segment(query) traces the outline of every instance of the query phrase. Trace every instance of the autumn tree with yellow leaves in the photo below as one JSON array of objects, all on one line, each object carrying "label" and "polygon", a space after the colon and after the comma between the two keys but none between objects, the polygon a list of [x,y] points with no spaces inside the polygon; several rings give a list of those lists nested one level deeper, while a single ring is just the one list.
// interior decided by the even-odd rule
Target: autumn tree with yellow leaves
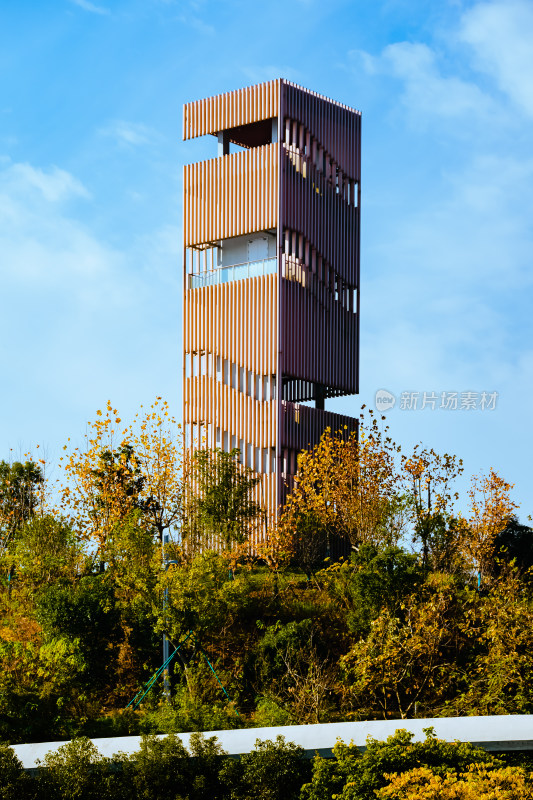
[{"label": "autumn tree with yellow leaves", "polygon": [[413,541],[421,545],[422,563],[424,567],[446,572],[452,572],[460,566],[459,559],[465,526],[460,517],[455,517],[453,511],[453,502],[458,499],[458,494],[454,489],[454,482],[463,472],[462,461],[449,454],[440,455],[433,450],[416,445],[411,456],[402,456],[402,467],[407,483],[411,503],[413,530]]},{"label": "autumn tree with yellow leaves", "polygon": [[75,448],[65,459],[64,471],[65,479],[61,489],[61,501],[58,510],[85,539],[95,542],[99,551],[103,552],[115,529],[136,512],[162,543],[165,531],[180,526],[183,510],[183,452],[180,428],[170,413],[167,403],[158,397],[149,409],[139,414],[130,426],[120,428],[121,419],[117,410],[108,401],[105,411],[98,411],[96,420],[90,424],[85,449]]},{"label": "autumn tree with yellow leaves", "polygon": [[400,448],[389,437],[387,428],[381,429],[379,420],[370,412],[370,422],[366,426],[362,418],[358,433],[347,435],[345,431],[333,432],[327,429],[318,445],[301,453],[298,458],[298,471],[294,481],[294,488],[288,499],[281,521],[282,526],[292,533],[295,548],[316,558],[321,550],[320,537],[327,540],[335,536],[340,537],[354,547],[364,543],[375,544],[393,543],[398,540],[405,523],[400,487],[400,478],[394,462]]},{"label": "autumn tree with yellow leaves", "polygon": [[401,774],[386,774],[388,784],[376,792],[377,800],[529,800],[533,797],[532,777],[521,767],[493,767],[492,765],[474,764],[462,773],[450,770],[443,775],[437,773],[429,767],[422,766]]},{"label": "autumn tree with yellow leaves", "polygon": [[497,536],[502,532],[517,506],[510,496],[513,486],[498,475],[495,470],[491,468],[488,475],[477,475],[472,477],[471,486],[469,493],[470,516],[466,521],[468,532],[463,544],[466,557],[478,574],[479,581],[490,572],[490,563],[493,556],[494,546]]}]

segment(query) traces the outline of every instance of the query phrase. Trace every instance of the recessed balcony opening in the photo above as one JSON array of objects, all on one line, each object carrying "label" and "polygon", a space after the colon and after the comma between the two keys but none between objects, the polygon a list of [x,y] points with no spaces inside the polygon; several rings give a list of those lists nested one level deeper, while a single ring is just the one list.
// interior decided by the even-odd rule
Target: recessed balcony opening
[{"label": "recessed balcony opening", "polygon": [[276,230],[272,229],[242,236],[221,240],[202,250],[196,251],[191,248],[189,254],[190,271],[188,284],[191,289],[275,273],[277,269],[277,239]]},{"label": "recessed balcony opening", "polygon": [[[235,148],[248,149],[271,144],[278,141],[278,121],[276,117],[244,125],[221,131],[216,134],[219,143],[218,154],[220,156],[228,155],[232,152],[235,152]],[[233,149],[230,145],[234,145]]]}]

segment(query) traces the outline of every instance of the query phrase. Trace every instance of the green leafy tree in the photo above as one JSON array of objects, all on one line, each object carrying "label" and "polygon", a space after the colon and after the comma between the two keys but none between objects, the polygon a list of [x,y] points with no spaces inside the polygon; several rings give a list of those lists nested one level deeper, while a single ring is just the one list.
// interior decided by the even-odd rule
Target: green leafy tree
[{"label": "green leafy tree", "polygon": [[4,745],[0,745],[0,800],[30,800],[33,794],[30,777],[24,772],[22,764],[10,747]]},{"label": "green leafy tree", "polygon": [[313,772],[311,782],[302,788],[301,800],[375,800],[376,793],[388,783],[387,775],[394,773],[401,774],[426,764],[436,775],[446,775],[451,768],[462,772],[472,765],[485,765],[502,766],[502,762],[482,750],[467,743],[450,743],[437,739],[431,729],[426,729],[426,739],[422,742],[414,742],[412,733],[400,729],[384,742],[368,737],[364,753],[354,744],[337,743],[333,750],[333,758],[327,759],[317,756],[313,760]]},{"label": "green leafy tree", "polygon": [[447,705],[447,713],[487,715],[496,714],[533,714],[533,602],[527,587],[515,573],[500,579],[490,593],[472,593],[470,604],[465,604],[463,620],[460,626],[470,646],[466,649],[468,660],[458,660],[464,676],[455,695]]},{"label": "green leafy tree", "polygon": [[94,744],[87,738],[75,739],[60,747],[54,752],[48,753],[39,767],[37,782],[38,786],[38,795],[41,800],[110,800],[114,798],[120,800],[120,795],[113,791],[110,760],[103,758]]},{"label": "green leafy tree", "polygon": [[460,677],[457,667],[457,659],[468,639],[461,631],[461,616],[465,614],[461,596],[450,577],[434,574],[422,588],[420,592],[407,597],[399,609],[385,609],[372,623],[367,637],[355,642],[348,653],[341,658],[347,707],[356,713],[368,718],[380,713],[385,718],[398,717],[405,718],[416,713],[417,704],[434,712],[456,691]]},{"label": "green leafy tree", "polygon": [[113,645],[117,644],[119,615],[115,604],[114,589],[105,575],[83,576],[74,587],[56,583],[46,588],[39,596],[37,602],[36,616],[43,629],[46,643],[62,638],[76,644],[87,665],[86,674],[88,685],[97,688],[105,685],[106,672],[113,660]]},{"label": "green leafy tree", "polygon": [[352,635],[357,639],[367,637],[372,623],[386,608],[395,616],[399,611],[406,597],[410,595],[423,583],[424,575],[417,556],[409,553],[396,545],[380,549],[368,544],[363,546],[347,560],[333,564],[319,574],[319,578],[324,584],[328,593],[335,601],[341,610],[345,624]]},{"label": "green leafy tree", "polygon": [[21,528],[9,551],[7,558],[15,568],[18,578],[18,582],[31,592],[60,579],[67,581],[75,581],[83,567],[83,556],[80,545],[74,533],[68,524],[47,514],[34,516]]},{"label": "green leafy tree", "polygon": [[261,507],[253,498],[254,489],[260,483],[260,478],[249,468],[244,468],[239,461],[239,449],[233,449],[230,453],[218,449],[212,450],[205,449],[194,451],[191,474],[191,497],[189,507],[189,537],[194,527],[203,540],[215,544],[219,542],[228,550],[235,544],[241,544],[246,540],[251,526],[256,523],[261,512]]},{"label": "green leafy tree", "polygon": [[35,513],[40,501],[40,490],[44,483],[44,479],[41,468],[32,461],[7,463],[6,461],[0,461],[0,548],[5,549],[25,523],[31,519]]},{"label": "green leafy tree", "polygon": [[223,787],[219,773],[225,752],[214,736],[206,738],[199,732],[190,737],[188,751],[184,746],[180,738],[173,734],[160,738],[153,736],[142,736],[140,750],[130,756],[123,757],[124,783],[131,788],[131,796],[139,800],[175,800],[183,797],[189,800],[223,800]]},{"label": "green leafy tree", "polygon": [[283,736],[278,736],[275,741],[262,741],[258,739],[252,752],[242,755],[240,761],[231,763],[229,758],[223,766],[223,778],[230,791],[229,796],[234,800],[295,800],[299,798],[301,785],[310,777],[310,762],[305,758],[303,748],[285,740]]},{"label": "green leafy tree", "polygon": [[262,686],[266,697],[275,702],[278,707],[289,713],[292,721],[300,724],[307,723],[318,723],[328,721],[328,712],[331,705],[331,697],[336,675],[335,666],[324,644],[320,647],[316,642],[321,640],[315,635],[312,619],[306,619],[299,622],[293,621],[283,625],[279,621],[267,628],[257,644],[255,650],[256,660],[257,684]]}]

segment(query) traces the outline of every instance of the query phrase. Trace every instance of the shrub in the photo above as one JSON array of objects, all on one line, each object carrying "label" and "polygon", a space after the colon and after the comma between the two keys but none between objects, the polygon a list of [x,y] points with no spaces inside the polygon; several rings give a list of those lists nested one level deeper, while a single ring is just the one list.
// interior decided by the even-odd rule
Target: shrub
[{"label": "shrub", "polygon": [[401,729],[384,742],[368,738],[366,750],[362,753],[352,742],[349,746],[339,741],[333,749],[334,759],[324,759],[318,756],[313,759],[313,773],[311,782],[302,788],[302,797],[306,800],[328,800],[335,796],[340,800],[375,800],[376,792],[387,784],[386,775],[394,773],[399,775],[426,765],[435,774],[443,777],[451,770],[463,772],[473,765],[484,765],[490,767],[498,767],[502,765],[500,761],[484,751],[468,743],[449,743],[436,738],[432,729],[425,729],[426,737],[425,742],[413,742],[413,734]]},{"label": "shrub", "polygon": [[30,781],[24,771],[21,763],[11,748],[4,745],[0,745],[0,800],[23,800],[30,797]]}]

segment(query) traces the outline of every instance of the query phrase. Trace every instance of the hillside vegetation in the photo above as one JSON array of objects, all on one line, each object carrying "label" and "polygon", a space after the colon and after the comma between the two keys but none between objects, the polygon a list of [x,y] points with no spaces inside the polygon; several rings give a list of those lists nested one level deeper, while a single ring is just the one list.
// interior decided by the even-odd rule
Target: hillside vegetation
[{"label": "hillside vegetation", "polygon": [[[0,739],[11,743],[140,733],[147,734],[366,719],[533,712],[533,541],[531,528],[518,522],[509,484],[493,470],[472,479],[467,514],[457,512],[454,482],[462,467],[458,459],[419,448],[405,456],[391,440],[382,420],[362,421],[359,440],[326,432],[318,448],[300,455],[299,474],[279,524],[268,524],[252,496],[258,477],[239,465],[238,454],[203,451],[195,458],[182,451],[180,434],[164,402],[158,400],[126,429],[110,404],[90,427],[85,449],[64,450],[62,476],[56,484],[46,480],[46,464],[35,457],[19,462],[0,462]],[[160,677],[141,701],[140,689],[162,664],[162,634],[168,637],[170,654],[178,649],[169,667],[169,688]]]}]

